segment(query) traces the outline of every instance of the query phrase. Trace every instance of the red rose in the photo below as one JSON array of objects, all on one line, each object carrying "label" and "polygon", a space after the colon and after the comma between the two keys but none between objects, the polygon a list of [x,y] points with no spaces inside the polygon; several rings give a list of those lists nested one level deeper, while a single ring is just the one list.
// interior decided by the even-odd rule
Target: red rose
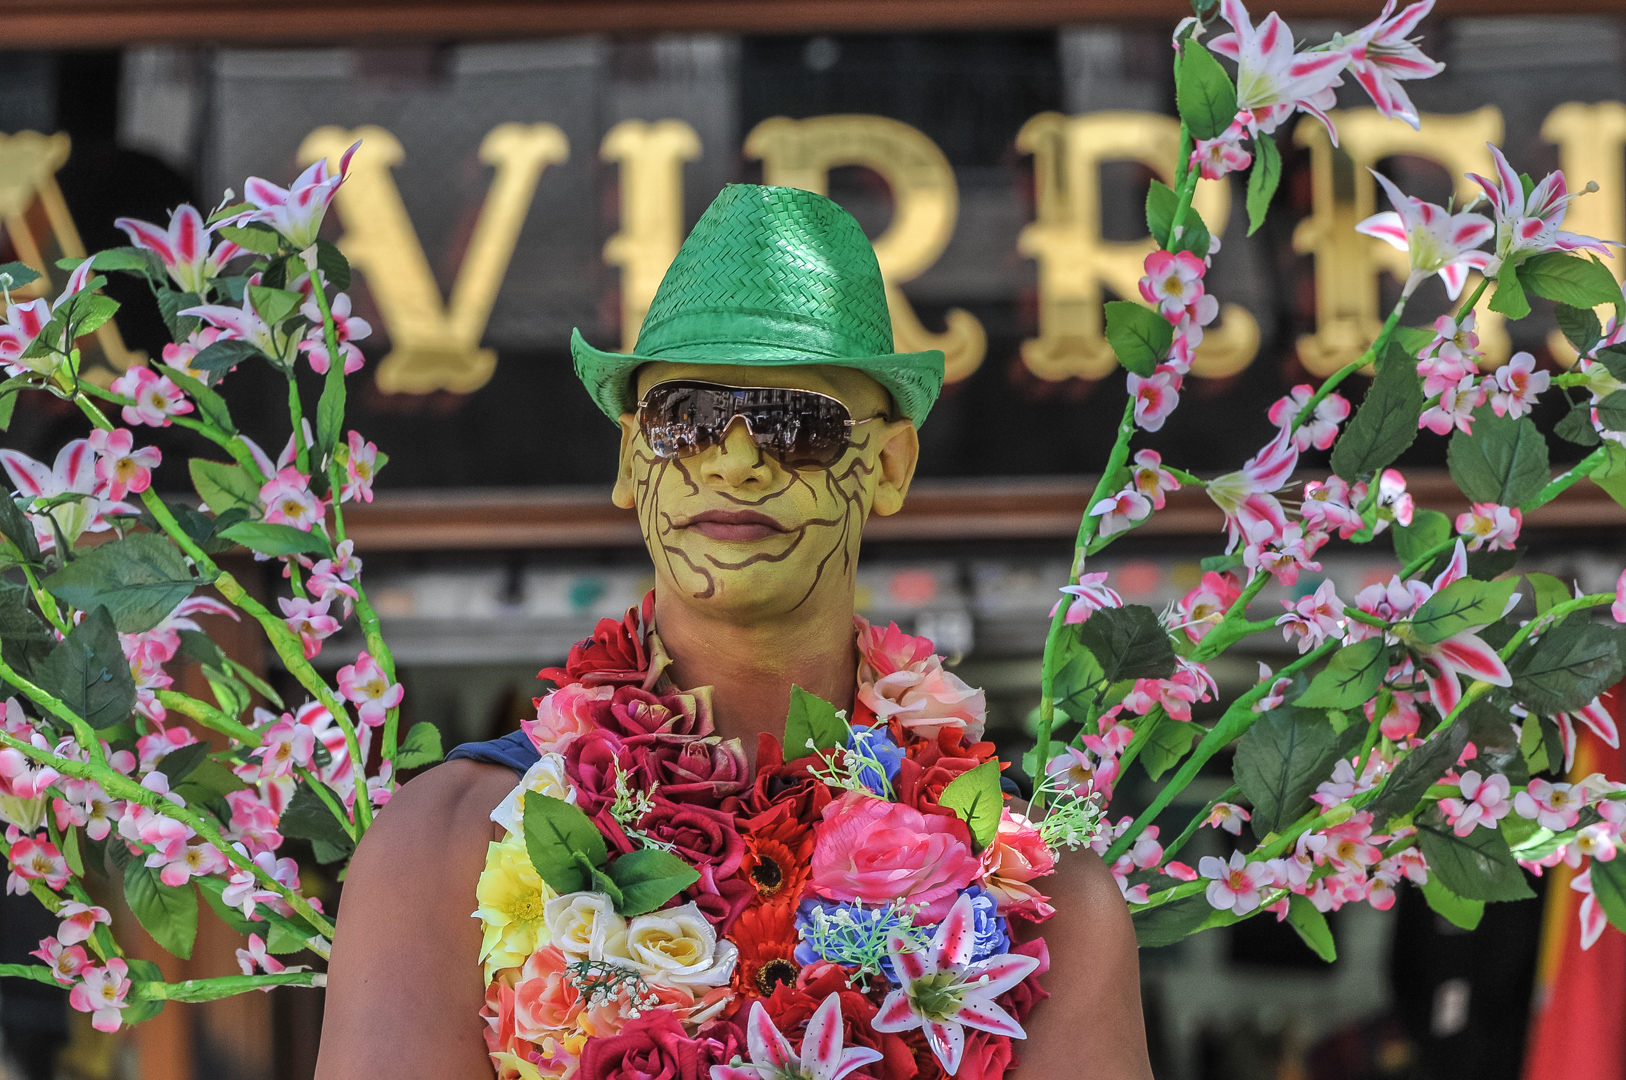
[{"label": "red rose", "polygon": [[644,599],[640,607],[629,609],[622,621],[603,619],[597,624],[592,637],[572,646],[564,668],[547,668],[538,673],[538,679],[551,681],[560,687],[574,682],[586,685],[633,685],[648,689],[660,675],[660,666],[652,664],[646,640],[653,618],[654,594],[652,590]]},{"label": "red rose", "polygon": [[737,831],[734,817],[722,811],[667,799],[664,787],[653,797],[651,810],[636,825],[637,830],[660,842],[671,845],[672,852],[692,866],[711,869],[717,878],[727,877],[738,870],[745,851],[745,841]]},{"label": "red rose", "polygon": [[700,692],[657,695],[633,686],[619,687],[609,700],[596,705],[592,720],[600,727],[627,738],[655,734],[690,736],[710,735],[713,728],[709,687]]},{"label": "red rose", "polygon": [[998,1003],[1003,1007],[1020,1023],[1024,1022],[1035,1005],[1047,999],[1050,995],[1039,982],[1039,977],[1049,971],[1050,961],[1047,947],[1043,938],[1037,936],[1029,940],[1012,943],[1008,952],[1037,958],[1039,963],[1027,978],[998,999]]},{"label": "red rose", "polygon": [[613,733],[602,729],[591,731],[570,743],[564,751],[566,776],[577,790],[577,805],[590,816],[596,816],[613,802],[615,777],[619,770],[630,767],[623,740]]},{"label": "red rose", "polygon": [[992,1034],[984,1031],[968,1031],[960,1065],[955,1075],[955,1080],[1002,1080],[1008,1068],[1017,1064],[1009,1036]]},{"label": "red rose", "polygon": [[743,751],[736,740],[723,740],[715,736],[649,735],[626,739],[625,760],[636,775],[636,787],[644,789],[658,788],[660,794],[675,801],[684,801],[715,808],[728,798],[746,791],[749,781],[749,769]]},{"label": "red rose", "polygon": [[830,787],[808,775],[808,767],[822,765],[817,757],[809,756],[785,763],[780,742],[771,735],[764,733],[759,738],[757,769],[751,790],[744,798],[746,813],[759,814],[782,805],[789,805],[792,816],[803,822],[816,821],[833,798]]},{"label": "red rose", "polygon": [[844,1033],[844,1046],[872,1048],[883,1055],[881,1060],[865,1066],[849,1075],[849,1080],[913,1080],[918,1071],[915,1056],[905,1039],[896,1034],[876,1032],[870,1024],[879,1007],[860,991],[848,986],[848,971],[835,963],[820,962],[803,968],[794,987],[780,984],[763,1003],[771,1018],[793,1046],[799,1046],[813,1012],[833,993],[839,995]]},{"label": "red rose", "polygon": [[707,1034],[689,1037],[671,1011],[661,1009],[647,1012],[627,1023],[617,1035],[589,1038],[583,1048],[577,1075],[580,1080],[708,1080],[710,1066],[728,1062],[739,1050],[731,1028],[721,1026],[718,1031],[727,1035],[722,1039]]}]

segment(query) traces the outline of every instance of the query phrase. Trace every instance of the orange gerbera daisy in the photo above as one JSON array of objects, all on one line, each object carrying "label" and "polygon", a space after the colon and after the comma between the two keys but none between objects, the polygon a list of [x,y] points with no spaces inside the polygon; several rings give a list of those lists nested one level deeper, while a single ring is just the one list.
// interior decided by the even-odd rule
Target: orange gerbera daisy
[{"label": "orange gerbera daisy", "polygon": [[739,951],[731,985],[741,999],[768,997],[778,985],[793,985],[801,968],[793,956],[797,940],[794,920],[795,909],[789,905],[751,906],[741,914],[730,931],[730,937]]},{"label": "orange gerbera daisy", "polygon": [[739,875],[754,886],[761,904],[794,909],[809,875],[813,842],[811,829],[786,813],[769,812],[749,821],[744,834],[746,849]]}]

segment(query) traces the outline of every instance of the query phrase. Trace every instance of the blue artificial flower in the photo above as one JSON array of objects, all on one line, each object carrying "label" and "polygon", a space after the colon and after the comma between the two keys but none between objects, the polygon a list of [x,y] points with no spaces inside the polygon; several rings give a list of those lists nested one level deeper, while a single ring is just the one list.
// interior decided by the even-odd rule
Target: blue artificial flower
[{"label": "blue artificial flower", "polygon": [[997,915],[997,904],[995,898],[979,886],[972,886],[962,891],[962,895],[971,896],[974,913],[975,942],[972,962],[1008,952],[1010,945],[1007,919]]},{"label": "blue artificial flower", "polygon": [[856,903],[840,903],[808,899],[800,904],[795,920],[799,940],[793,958],[804,966],[823,960],[882,975],[895,984],[897,980],[887,948],[887,941],[895,934],[901,934],[923,949],[930,936],[930,928],[914,926],[908,907],[900,911],[895,905],[869,907]]},{"label": "blue artificial flower", "polygon": [[905,757],[905,751],[892,740],[889,729],[883,724],[868,726],[851,726],[847,749],[857,756],[856,771],[858,778],[870,791],[883,798],[891,798],[890,781],[895,778]]}]

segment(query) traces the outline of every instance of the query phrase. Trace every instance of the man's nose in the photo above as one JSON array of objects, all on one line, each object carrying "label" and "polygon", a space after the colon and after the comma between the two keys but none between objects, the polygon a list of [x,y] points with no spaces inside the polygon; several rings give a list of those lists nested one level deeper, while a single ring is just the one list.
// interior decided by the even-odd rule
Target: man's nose
[{"label": "man's nose", "polygon": [[726,429],[722,440],[716,447],[706,452],[702,460],[702,476],[709,483],[726,488],[745,488],[769,484],[776,462],[758,448],[745,420],[741,417],[735,417]]}]

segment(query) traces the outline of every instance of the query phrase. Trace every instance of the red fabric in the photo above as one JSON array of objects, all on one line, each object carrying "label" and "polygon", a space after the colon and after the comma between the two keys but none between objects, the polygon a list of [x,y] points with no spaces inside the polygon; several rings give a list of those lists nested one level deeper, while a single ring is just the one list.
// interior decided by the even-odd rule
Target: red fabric
[{"label": "red fabric", "polygon": [[[1582,895],[1568,886],[1575,873],[1561,864],[1549,871],[1546,921],[1525,1060],[1524,1080],[1626,1080],[1626,935],[1611,924],[1589,950],[1581,951],[1578,911]],[[1574,777],[1597,771],[1616,781],[1626,779],[1626,751],[1610,748],[1579,723]],[[1626,716],[1625,683],[1602,698],[1619,725]]]}]

